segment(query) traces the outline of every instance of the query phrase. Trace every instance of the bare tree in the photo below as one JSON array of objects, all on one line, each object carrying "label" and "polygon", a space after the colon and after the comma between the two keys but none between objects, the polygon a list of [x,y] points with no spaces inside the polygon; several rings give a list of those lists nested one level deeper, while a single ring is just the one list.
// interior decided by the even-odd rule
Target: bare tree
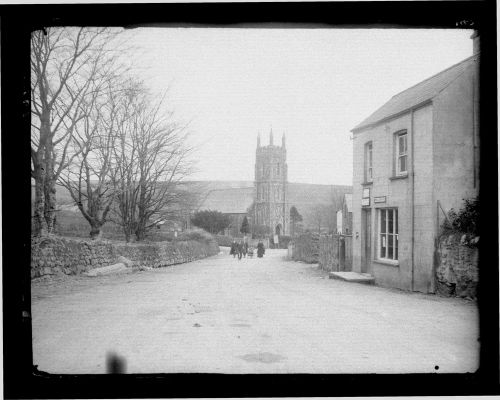
[{"label": "bare tree", "polygon": [[154,99],[141,83],[134,83],[128,90],[121,108],[121,116],[117,125],[117,142],[115,148],[116,170],[114,176],[117,193],[116,222],[122,226],[127,242],[134,233],[137,240],[143,240],[147,231],[163,221],[178,217],[180,206],[186,194],[186,190],[179,190],[179,185],[192,169],[188,159],[191,149],[186,146],[187,135],[184,128],[172,121],[172,114],[164,111],[164,98]]},{"label": "bare tree", "polygon": [[320,235],[322,228],[327,228],[329,232],[333,232],[335,224],[335,220],[336,216],[333,210],[333,204],[316,204],[311,210],[308,218],[311,222],[317,229]]},{"label": "bare tree", "polygon": [[32,177],[35,181],[34,234],[51,233],[54,229],[56,206],[56,183],[61,173],[79,153],[69,151],[76,126],[86,114],[84,103],[89,95],[96,87],[95,82],[101,80],[108,72],[113,60],[107,48],[110,40],[115,36],[115,32],[105,28],[50,28],[46,30],[33,32],[31,38],[31,86],[32,122],[31,147]]},{"label": "bare tree", "polygon": [[114,148],[116,141],[115,127],[117,123],[119,98],[124,94],[118,88],[122,87],[122,83],[111,75],[104,90],[94,90],[89,103],[85,102],[82,106],[83,117],[80,123],[76,124],[70,147],[75,155],[71,163],[64,169],[59,177],[59,183],[66,188],[83,216],[89,223],[91,228],[90,233],[91,239],[100,237],[102,227],[108,220],[108,215],[115,197],[114,176],[115,171]]}]

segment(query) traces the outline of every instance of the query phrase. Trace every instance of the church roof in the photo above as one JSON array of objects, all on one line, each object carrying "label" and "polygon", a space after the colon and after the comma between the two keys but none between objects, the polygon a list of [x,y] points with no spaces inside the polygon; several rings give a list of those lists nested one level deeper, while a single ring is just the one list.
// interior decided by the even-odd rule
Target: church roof
[{"label": "church roof", "polygon": [[251,205],[253,201],[253,187],[244,187],[240,188],[235,188],[217,189],[209,191],[205,199],[202,203],[199,209],[219,211],[220,212],[230,214],[243,213],[247,213],[247,210]]},{"label": "church roof", "polygon": [[478,61],[479,56],[475,55],[464,60],[413,86],[394,96],[387,102],[359,124],[351,130],[354,132],[367,127],[375,125],[382,121],[411,110],[411,109],[432,99],[448,86],[466,70],[472,65]]}]

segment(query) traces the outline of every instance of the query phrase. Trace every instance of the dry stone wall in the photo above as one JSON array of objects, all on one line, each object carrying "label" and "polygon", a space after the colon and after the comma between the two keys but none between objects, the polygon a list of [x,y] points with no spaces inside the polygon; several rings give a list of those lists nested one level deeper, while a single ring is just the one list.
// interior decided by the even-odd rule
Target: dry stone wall
[{"label": "dry stone wall", "polygon": [[80,274],[95,268],[111,265],[125,258],[132,261],[132,264],[139,267],[156,268],[192,261],[217,254],[220,250],[215,240],[160,242],[150,243],[131,243],[104,241],[92,241],[88,240],[58,237],[43,237],[39,238],[32,238],[31,249],[31,278],[47,275],[63,274],[72,275]]},{"label": "dry stone wall", "polygon": [[340,270],[338,254],[339,254],[338,243],[338,236],[322,236],[319,241],[319,266],[323,269],[329,271],[338,271]]},{"label": "dry stone wall", "polygon": [[439,239],[437,251],[437,263],[436,272],[437,292],[442,295],[475,298],[477,294],[478,276],[478,248],[462,243],[460,235],[452,234],[443,236]]}]

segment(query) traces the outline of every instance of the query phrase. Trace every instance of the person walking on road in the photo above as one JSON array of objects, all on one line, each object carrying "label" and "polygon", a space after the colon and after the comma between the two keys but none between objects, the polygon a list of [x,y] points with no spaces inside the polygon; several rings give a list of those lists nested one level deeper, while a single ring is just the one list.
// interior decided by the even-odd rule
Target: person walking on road
[{"label": "person walking on road", "polygon": [[265,248],[263,242],[259,240],[257,247],[257,256],[260,258],[262,258],[265,253]]},{"label": "person walking on road", "polygon": [[243,243],[240,241],[238,244],[237,248],[238,256],[238,260],[241,260],[243,251]]},{"label": "person walking on road", "polygon": [[243,255],[246,259],[246,257],[248,250],[248,244],[247,242],[243,242]]},{"label": "person walking on road", "polygon": [[235,258],[237,253],[237,247],[238,247],[236,242],[234,239],[232,243],[231,242],[230,255],[233,255],[233,258]]}]

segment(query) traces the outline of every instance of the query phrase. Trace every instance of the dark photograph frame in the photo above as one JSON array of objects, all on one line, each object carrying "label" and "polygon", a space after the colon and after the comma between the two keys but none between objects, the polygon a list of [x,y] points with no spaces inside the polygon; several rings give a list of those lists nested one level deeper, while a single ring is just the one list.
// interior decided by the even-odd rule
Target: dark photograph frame
[{"label": "dark photograph frame", "polygon": [[[14,5],[0,7],[1,48],[2,160],[2,230],[4,394],[6,398],[134,398],[283,397],[354,396],[499,395],[498,246],[497,143],[496,2],[480,1],[434,1],[429,2],[356,2],[224,3],[118,4]],[[179,26],[327,28],[431,28],[476,29],[481,33],[481,107],[480,118],[481,156],[480,183],[481,213],[480,271],[478,301],[480,312],[480,369],[474,374],[416,374],[396,375],[354,374],[330,375],[326,374],[256,375],[209,374],[53,375],[40,371],[33,365],[31,324],[30,269],[30,94],[30,32],[49,26],[83,26],[87,25],[132,27],[139,26]]]}]

